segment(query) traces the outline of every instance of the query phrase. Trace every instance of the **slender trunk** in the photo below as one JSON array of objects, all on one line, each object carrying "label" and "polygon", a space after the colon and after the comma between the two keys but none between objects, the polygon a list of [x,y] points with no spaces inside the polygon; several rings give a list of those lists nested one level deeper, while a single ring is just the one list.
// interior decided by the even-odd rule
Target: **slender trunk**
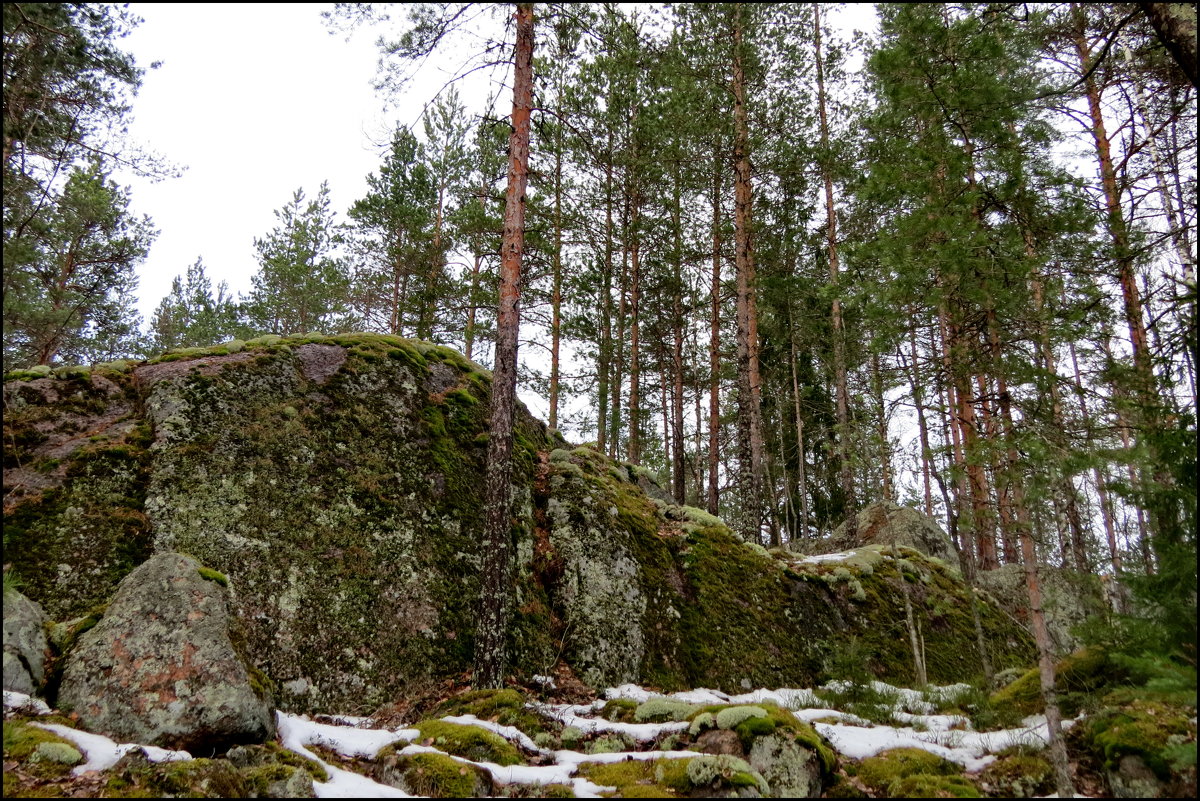
[{"label": "slender trunk", "polygon": [[759,369],[756,293],[757,284],[752,241],[752,191],[746,99],[746,80],[744,58],[744,4],[736,4],[732,10],[732,41],[733,45],[732,92],[734,100],[735,223],[737,284],[739,320],[737,340],[739,383],[739,476],[742,489],[742,518],[738,530],[746,541],[757,542],[761,539],[764,455],[761,414],[761,381]]},{"label": "slender trunk", "polygon": [[[612,401],[609,452],[610,458],[618,458],[622,420],[622,389],[624,376],[625,332],[628,279],[628,248],[623,245],[620,278],[618,286],[619,297],[617,311],[616,334],[614,340],[615,357],[612,364],[613,376],[611,381]],[[628,240],[627,209],[623,207],[621,213],[621,229],[627,242]]]},{"label": "slender trunk", "polygon": [[[1093,476],[1099,500],[1100,509],[1108,546],[1110,559],[1116,577],[1119,583],[1123,580],[1122,576],[1123,570],[1122,558],[1117,543],[1111,504],[1107,490],[1107,483],[1099,466],[1093,466]],[[1081,419],[1089,439],[1091,435],[1091,424],[1089,411],[1083,390],[1079,365],[1074,342],[1069,344],[1074,376],[1074,381],[1079,400]],[[1118,598],[1122,597],[1118,591]]]},{"label": "slender trunk", "polygon": [[[1103,189],[1109,234],[1112,240],[1115,261],[1124,303],[1125,321],[1128,326],[1138,384],[1137,391],[1144,403],[1154,391],[1154,381],[1142,312],[1142,302],[1135,278],[1135,265],[1120,199],[1116,173],[1111,154],[1111,144],[1103,118],[1101,90],[1091,74],[1084,81],[1088,101],[1093,137]],[[1072,6],[1076,26],[1075,43],[1081,71],[1086,74],[1091,66],[1090,46],[1087,40],[1085,14],[1077,3]]]},{"label": "slender trunk", "polygon": [[878,409],[877,428],[881,451],[879,457],[882,473],[882,494],[886,500],[894,502],[896,498],[892,479],[891,458],[886,409],[882,381],[882,374],[878,354],[873,354],[871,364],[871,374],[874,399]]},{"label": "slender trunk", "polygon": [[791,373],[793,393],[797,448],[797,493],[799,497],[799,509],[800,513],[799,530],[800,537],[807,538],[809,525],[809,515],[807,499],[804,424],[801,412],[801,403],[797,371],[797,357],[793,325],[793,338],[791,342]]},{"label": "slender trunk", "polygon": [[[1062,721],[1055,688],[1054,656],[1042,606],[1037,559],[1028,512],[1024,501],[1023,488],[1019,472],[1020,457],[1016,444],[1009,392],[1002,374],[997,374],[999,405],[1007,456],[1007,469],[1011,491],[1030,607],[1030,620],[1038,653],[1039,675],[1048,729],[1050,757],[1060,798],[1074,797],[1074,789],[1070,774],[1067,754],[1062,734]],[[999,332],[994,310],[988,309],[988,336],[993,358],[998,359],[1001,348]]]},{"label": "slender trunk", "polygon": [[834,295],[831,312],[833,332],[834,363],[841,486],[845,504],[846,534],[852,541],[856,535],[856,503],[849,443],[850,425],[844,331],[840,298],[838,294],[839,272],[839,257],[837,245],[836,216],[833,195],[833,182],[828,153],[829,141],[821,46],[820,4],[814,3],[814,36],[821,146],[823,151],[822,172],[826,210],[826,241],[831,283]]},{"label": "slender trunk", "polygon": [[672,318],[673,349],[672,356],[673,399],[672,412],[672,453],[674,498],[677,504],[684,505],[686,498],[684,454],[684,443],[683,336],[683,321],[682,298],[684,289],[683,274],[683,241],[681,214],[682,177],[676,164],[673,206],[674,248],[673,258],[674,264]]},{"label": "slender trunk", "polygon": [[474,684],[481,689],[502,687],[509,598],[512,594],[510,497],[511,485],[514,407],[516,390],[519,322],[519,300],[524,239],[525,201],[528,169],[533,67],[533,3],[517,4],[512,131],[509,146],[510,159],[501,258],[496,347],[493,374],[489,436],[485,472],[481,594],[475,647]]},{"label": "slender trunk", "polygon": [[562,190],[562,154],[561,125],[558,125],[558,139],[555,150],[554,187],[554,250],[552,268],[551,327],[551,361],[549,381],[549,405],[548,426],[552,429],[558,429],[559,385],[560,377],[561,304],[562,294],[562,216],[561,212]]},{"label": "slender trunk", "polygon": [[632,464],[640,464],[641,450],[640,366],[639,337],[640,263],[640,235],[639,231],[640,205],[640,195],[635,186],[632,202],[631,223],[630,268],[630,363],[629,370],[630,378],[627,450],[627,460]]},{"label": "slender trunk", "polygon": [[720,311],[721,289],[721,259],[722,251],[720,194],[721,190],[721,165],[719,144],[714,155],[714,173],[712,203],[712,272],[710,296],[710,335],[709,352],[710,362],[709,407],[708,478],[707,511],[716,516],[719,510],[719,430],[720,424],[719,401],[720,377]]},{"label": "slender trunk", "polygon": [[[605,238],[603,274],[601,284],[601,339],[597,367],[599,404],[598,415],[597,449],[602,453],[608,453],[607,441],[609,406],[609,375],[613,358],[612,313],[611,289],[613,269],[612,177],[611,161],[605,165]],[[608,154],[612,152],[610,136]]]},{"label": "slender trunk", "polygon": [[924,492],[925,514],[933,517],[933,505],[930,474],[931,470],[930,462],[932,455],[923,402],[923,390],[920,382],[915,325],[910,331],[911,376],[913,391],[914,405],[916,410],[921,451],[921,460]]}]

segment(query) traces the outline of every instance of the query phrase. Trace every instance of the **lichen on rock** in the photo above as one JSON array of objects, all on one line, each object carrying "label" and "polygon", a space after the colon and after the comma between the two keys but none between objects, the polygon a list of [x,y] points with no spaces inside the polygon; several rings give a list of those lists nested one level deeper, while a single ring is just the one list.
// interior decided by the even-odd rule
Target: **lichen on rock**
[{"label": "lichen on rock", "polygon": [[274,734],[271,700],[254,694],[249,670],[230,639],[225,587],[200,577],[200,564],[190,556],[168,553],[151,558],[125,578],[101,622],[83,635],[69,655],[58,696],[60,706],[73,710],[87,729],[128,741],[182,750],[223,751],[234,744],[261,742]]}]

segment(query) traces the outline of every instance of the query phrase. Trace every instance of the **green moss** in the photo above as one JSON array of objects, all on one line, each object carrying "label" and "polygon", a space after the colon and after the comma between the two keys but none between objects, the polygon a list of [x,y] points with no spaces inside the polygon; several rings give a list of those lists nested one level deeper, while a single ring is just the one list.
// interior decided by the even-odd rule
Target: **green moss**
[{"label": "green moss", "polygon": [[456,724],[438,720],[425,720],[414,725],[420,732],[423,741],[449,753],[479,762],[491,762],[501,765],[512,765],[522,763],[522,758],[517,748],[500,736],[477,726]]},{"label": "green moss", "polygon": [[206,580],[214,582],[223,587],[229,587],[228,577],[216,570],[201,566],[198,570],[199,575]]},{"label": "green moss", "polygon": [[674,797],[688,793],[693,787],[687,776],[687,765],[691,760],[685,758],[654,760],[629,760],[613,763],[584,763],[580,766],[578,775],[602,786],[617,787],[616,797],[632,798],[637,797]]},{"label": "green moss", "polygon": [[1054,791],[1053,769],[1049,761],[1042,753],[1020,748],[1012,748],[1000,753],[997,760],[986,767],[978,776],[979,783],[990,795],[1016,798],[1025,797],[1043,796]]},{"label": "green moss", "polygon": [[525,707],[526,699],[520,692],[512,689],[499,689],[495,690],[475,690],[450,698],[438,705],[432,714],[433,718],[471,714],[480,719],[492,721],[508,726],[514,726],[531,737],[548,732],[545,720],[535,713]]},{"label": "green moss", "polygon": [[68,747],[75,750],[74,744],[46,730],[19,720],[6,720],[3,724],[3,747],[5,764],[12,762],[21,763],[23,770],[40,779],[52,779],[66,775],[71,769],[70,763],[37,757],[38,749],[47,746],[58,748]]},{"label": "green moss", "polygon": [[416,796],[440,798],[468,798],[477,796],[476,786],[480,779],[474,766],[464,764],[442,754],[430,753],[423,753],[402,758],[397,767],[402,771],[408,791]]},{"label": "green moss", "polygon": [[[16,502],[4,515],[5,558],[25,584],[25,593],[44,607],[51,619],[71,619],[111,597],[117,583],[152,552],[152,537],[144,510],[150,459],[138,427],[127,437],[80,448],[62,457],[62,484]],[[96,397],[90,382],[81,384],[79,392],[88,397]]]},{"label": "green moss", "polygon": [[634,715],[634,721],[643,722],[681,721],[690,719],[697,709],[697,705],[670,698],[652,698],[637,706]]},{"label": "green moss", "polygon": [[639,705],[635,700],[624,698],[617,698],[608,700],[600,712],[600,716],[606,720],[617,722],[634,722],[637,709]]},{"label": "green moss", "polygon": [[247,785],[240,773],[226,760],[201,758],[186,761],[155,763],[148,762],[140,752],[132,752],[123,758],[108,772],[103,793],[104,797],[211,797],[240,798],[247,797]]},{"label": "green moss", "polygon": [[979,793],[969,781],[961,777],[961,767],[925,750],[914,748],[900,748],[886,751],[876,756],[862,760],[858,767],[858,777],[872,790],[887,797],[939,797],[942,792],[949,792],[952,797],[979,797]]},{"label": "green moss", "polygon": [[738,788],[745,787],[756,787],[763,796],[769,793],[770,789],[765,780],[746,762],[739,758],[727,755],[702,756],[689,760],[686,767],[686,773],[689,781],[694,788],[711,791],[724,787]]},{"label": "green moss", "polygon": [[725,729],[734,729],[742,723],[750,719],[758,718],[769,719],[767,711],[762,707],[750,705],[739,705],[726,707],[716,712],[715,719],[718,728]]},{"label": "green moss", "polygon": [[[1111,661],[1103,649],[1093,647],[1081,650],[1065,657],[1055,665],[1055,687],[1059,697],[1060,709],[1065,717],[1074,717],[1087,696],[1093,695],[1101,688],[1122,680],[1127,674]],[[991,695],[991,705],[998,710],[1011,709],[1023,716],[1037,714],[1043,711],[1039,670],[1036,666],[1026,671],[1021,677]]]},{"label": "green moss", "polygon": [[[1144,698],[1132,697],[1126,693],[1115,693],[1105,699],[1110,706],[1084,720],[1084,739],[1107,770],[1115,770],[1123,756],[1139,756],[1157,776],[1165,781],[1171,778],[1173,767],[1183,767],[1190,761],[1194,766],[1197,733],[1195,706],[1182,706]],[[1191,759],[1180,759],[1182,745],[1190,745]]]}]

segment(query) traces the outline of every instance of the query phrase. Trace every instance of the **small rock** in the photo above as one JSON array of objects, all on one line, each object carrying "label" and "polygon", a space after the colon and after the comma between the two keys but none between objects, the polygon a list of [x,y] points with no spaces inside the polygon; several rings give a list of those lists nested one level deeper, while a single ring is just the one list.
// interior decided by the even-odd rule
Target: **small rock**
[{"label": "small rock", "polygon": [[704,753],[716,755],[725,754],[740,757],[744,756],[739,736],[735,731],[726,729],[713,729],[706,731],[697,738],[695,745],[696,750]]}]

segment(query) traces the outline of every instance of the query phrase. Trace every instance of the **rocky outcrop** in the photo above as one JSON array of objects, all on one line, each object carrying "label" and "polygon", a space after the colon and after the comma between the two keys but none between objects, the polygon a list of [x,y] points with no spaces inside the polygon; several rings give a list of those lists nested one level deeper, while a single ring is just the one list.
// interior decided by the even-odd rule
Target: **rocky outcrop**
[{"label": "rocky outcrop", "polygon": [[[1042,606],[1054,651],[1059,655],[1069,654],[1085,644],[1072,630],[1089,618],[1104,615],[1107,611],[1099,577],[1048,565],[1038,565],[1038,575],[1042,593]],[[996,569],[977,572],[977,584],[1023,621],[1029,621],[1029,603],[1023,566],[1009,563]]]},{"label": "rocky outcrop", "polygon": [[874,544],[907,546],[944,562],[957,570],[961,571],[960,561],[952,540],[933,519],[913,508],[885,501],[870,504],[857,514],[855,535],[849,537],[845,523],[836,528],[828,540],[817,543],[802,543],[807,553],[831,553]]},{"label": "rocky outcrop", "polygon": [[[387,336],[361,334],[331,337],[266,338],[168,354],[154,362],[67,370],[56,376],[16,374],[5,385],[5,462],[31,477],[18,495],[6,496],[6,555],[32,597],[58,622],[82,618],[112,598],[121,579],[154,554],[186,553],[230,578],[229,611],[240,627],[237,644],[248,665],[269,676],[281,709],[367,714],[411,687],[471,669],[480,583],[483,471],[491,374],[448,348]],[[665,688],[811,685],[827,676],[829,659],[853,643],[879,678],[910,681],[901,587],[908,581],[926,645],[931,680],[956,681],[979,670],[964,588],[955,570],[901,544],[900,563],[873,547],[845,562],[812,564],[738,540],[715,516],[647,496],[648,475],[585,447],[574,448],[519,409],[514,448],[513,569],[508,665],[519,678],[548,674],[560,661],[594,686],[633,681]],[[1030,637],[1012,620],[986,604],[981,616],[997,669],[1026,662]]]},{"label": "rocky outcrop", "polygon": [[5,593],[3,601],[3,689],[32,695],[40,690],[45,674],[45,661],[47,649],[47,639],[44,628],[47,618],[40,606],[15,589],[10,589]]},{"label": "rocky outcrop", "polygon": [[74,710],[86,728],[121,740],[201,753],[224,751],[233,744],[261,742],[274,734],[272,706],[261,681],[256,681],[232,642],[226,602],[226,578],[186,555],[167,553],[152,557],[124,579],[100,623],[81,636],[69,659],[59,691],[59,705]]}]

